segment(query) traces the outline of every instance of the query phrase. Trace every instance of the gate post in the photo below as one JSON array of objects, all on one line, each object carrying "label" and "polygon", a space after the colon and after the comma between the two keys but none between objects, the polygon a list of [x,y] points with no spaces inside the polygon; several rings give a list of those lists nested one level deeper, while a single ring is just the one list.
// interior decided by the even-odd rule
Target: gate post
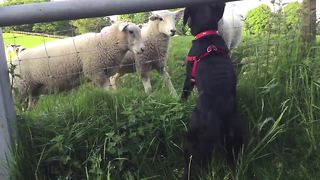
[{"label": "gate post", "polygon": [[12,133],[16,124],[16,115],[10,86],[9,79],[8,69],[6,60],[3,40],[1,27],[0,29],[0,179],[9,179],[9,172],[8,170],[9,164],[8,164],[11,159],[11,152],[14,148],[13,133]]}]

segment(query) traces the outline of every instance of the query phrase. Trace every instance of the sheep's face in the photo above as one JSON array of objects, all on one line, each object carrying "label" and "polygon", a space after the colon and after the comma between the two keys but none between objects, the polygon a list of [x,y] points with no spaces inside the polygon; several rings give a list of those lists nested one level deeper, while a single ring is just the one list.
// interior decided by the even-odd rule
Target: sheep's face
[{"label": "sheep's face", "polygon": [[135,53],[138,54],[142,53],[144,51],[145,47],[144,43],[141,36],[141,32],[140,28],[136,25],[132,23],[121,23],[119,26],[119,30],[124,32],[126,35],[128,42],[128,48]]},{"label": "sheep's face", "polygon": [[153,22],[157,23],[158,31],[168,36],[174,36],[176,32],[176,27],[175,25],[178,20],[182,18],[184,10],[180,10],[175,12],[173,12],[166,10],[162,10],[160,11],[156,11],[152,12],[152,14],[149,19],[151,20],[149,21],[155,21]]}]

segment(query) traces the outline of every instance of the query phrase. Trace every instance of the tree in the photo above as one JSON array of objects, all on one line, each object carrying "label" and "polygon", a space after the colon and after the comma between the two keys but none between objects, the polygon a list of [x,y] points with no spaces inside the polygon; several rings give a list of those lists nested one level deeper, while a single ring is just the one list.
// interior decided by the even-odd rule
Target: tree
[{"label": "tree", "polygon": [[315,41],[316,35],[316,0],[304,0],[303,3],[303,11],[302,16],[303,14],[302,20],[303,24],[302,33],[302,38],[305,43],[311,43]]},{"label": "tree", "polygon": [[250,33],[251,34],[263,34],[269,32],[271,28],[271,23],[270,21],[272,14],[271,8],[267,5],[266,4],[262,4],[256,8],[249,11],[246,16],[245,18],[246,20],[244,26],[244,30]]},{"label": "tree", "polygon": [[285,22],[286,27],[289,31],[292,30],[296,30],[300,28],[301,24],[301,12],[302,4],[298,2],[292,2],[294,3],[290,3],[285,7],[283,8],[283,12],[286,20],[286,24]]},{"label": "tree", "polygon": [[121,15],[119,16],[119,20],[124,21],[128,21],[138,24],[142,24],[147,22],[149,17],[151,13],[149,12],[143,12],[141,13],[129,14]]},{"label": "tree", "polygon": [[42,33],[58,35],[71,35],[73,34],[73,30],[70,24],[68,23],[71,21],[56,21],[58,22],[42,23],[38,23],[33,25],[32,30],[33,32]]},{"label": "tree", "polygon": [[320,19],[318,19],[316,23],[316,34],[319,35],[320,35]]},{"label": "tree", "polygon": [[90,32],[98,32],[102,27],[110,25],[111,23],[110,19],[105,19],[107,18],[98,17],[100,18],[89,18],[76,20],[72,20],[70,24],[76,28],[76,33],[79,34]]}]

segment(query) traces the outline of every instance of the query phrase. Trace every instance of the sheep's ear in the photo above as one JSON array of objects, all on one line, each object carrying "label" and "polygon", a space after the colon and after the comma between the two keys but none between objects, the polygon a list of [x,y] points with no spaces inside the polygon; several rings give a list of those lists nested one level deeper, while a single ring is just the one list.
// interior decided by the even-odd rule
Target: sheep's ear
[{"label": "sheep's ear", "polygon": [[160,18],[159,17],[157,14],[152,13],[152,14],[149,18],[150,21],[154,21]]},{"label": "sheep's ear", "polygon": [[187,23],[190,16],[190,9],[188,8],[187,7],[184,11],[183,22],[184,27]]},{"label": "sheep's ear", "polygon": [[124,23],[120,23],[119,26],[119,31],[124,31],[125,29],[129,24],[128,22],[122,22]]},{"label": "sheep's ear", "polygon": [[184,9],[176,11],[175,12],[175,17],[176,15],[175,19],[178,20],[179,20],[183,17],[184,13]]}]

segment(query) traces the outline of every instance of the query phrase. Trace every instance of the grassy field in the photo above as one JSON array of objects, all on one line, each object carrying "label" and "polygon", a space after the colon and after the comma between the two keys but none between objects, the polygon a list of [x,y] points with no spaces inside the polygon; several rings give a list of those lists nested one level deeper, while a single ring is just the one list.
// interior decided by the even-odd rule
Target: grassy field
[{"label": "grassy field", "polygon": [[20,34],[12,33],[3,33],[4,42],[5,46],[7,44],[15,44],[22,45],[27,48],[35,47],[33,46],[39,45],[45,42],[49,42],[50,41],[55,40],[55,38],[44,37],[40,36],[36,36]]},{"label": "grassy field", "polygon": [[[85,84],[71,92],[42,96],[36,107],[30,111],[23,111],[17,103],[18,118],[18,139],[13,161],[10,168],[13,179],[154,179],[168,180],[180,179],[183,171],[183,140],[187,122],[195,103],[196,96],[194,93],[188,102],[182,103],[169,96],[168,90],[157,73],[152,73],[153,94],[147,95],[143,92],[143,86],[135,74],[121,78],[119,90],[115,92],[108,92],[95,88],[91,83]],[[319,120],[320,116],[320,53],[317,48],[303,49],[297,38],[281,34],[254,37],[250,36],[244,38],[241,45],[233,54],[234,61],[239,62],[243,59],[248,64],[237,66],[238,74],[238,105],[246,132],[246,145],[243,151],[236,173],[232,174],[223,157],[223,152],[215,152],[210,174],[201,178],[208,179],[272,180],[277,179],[283,180],[320,179],[320,146],[319,142],[320,134]],[[168,64],[173,83],[178,92],[181,92],[185,68],[182,63],[191,43],[191,37],[175,37],[171,44]]]}]

